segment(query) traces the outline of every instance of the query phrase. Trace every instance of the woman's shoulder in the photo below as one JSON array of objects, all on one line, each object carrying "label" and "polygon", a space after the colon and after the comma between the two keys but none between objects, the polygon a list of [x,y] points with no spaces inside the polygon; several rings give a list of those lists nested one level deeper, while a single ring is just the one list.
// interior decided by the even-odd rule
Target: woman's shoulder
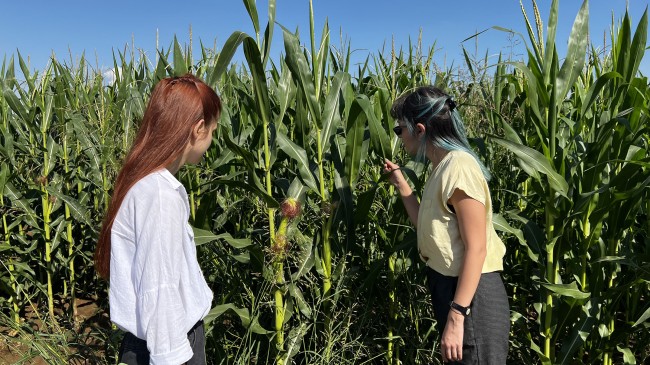
[{"label": "woman's shoulder", "polygon": [[461,169],[472,168],[478,168],[480,171],[480,166],[473,155],[466,151],[460,150],[452,150],[451,152],[450,150],[441,163],[444,163],[449,168],[457,168]]},{"label": "woman's shoulder", "polygon": [[450,159],[452,159],[455,161],[459,162],[470,161],[474,161],[475,163],[475,159],[473,155],[466,151],[462,150],[452,150],[454,151],[449,151]]},{"label": "woman's shoulder", "polygon": [[[187,199],[183,197],[184,189],[180,191],[175,188],[173,176],[168,172],[173,180],[171,181],[165,176],[164,172],[156,171],[145,176],[136,182],[128,191],[121,205],[119,215],[128,221],[139,215],[151,215],[154,211],[160,214],[183,215],[183,219],[188,214]],[[181,187],[183,186],[178,182]]]},{"label": "woman's shoulder", "polygon": [[[131,198],[137,197],[138,200],[144,199],[151,200],[157,200],[163,198],[167,200],[170,199],[181,199],[176,184],[181,185],[168,171],[165,175],[166,170],[159,170],[151,173],[138,180],[131,188],[127,194],[127,199],[130,195]],[[170,176],[172,180],[170,182]]]},{"label": "woman's shoulder", "polygon": [[466,151],[460,150],[449,151],[441,163],[440,174],[441,178],[451,178],[476,179],[485,180],[481,166],[474,155]]}]

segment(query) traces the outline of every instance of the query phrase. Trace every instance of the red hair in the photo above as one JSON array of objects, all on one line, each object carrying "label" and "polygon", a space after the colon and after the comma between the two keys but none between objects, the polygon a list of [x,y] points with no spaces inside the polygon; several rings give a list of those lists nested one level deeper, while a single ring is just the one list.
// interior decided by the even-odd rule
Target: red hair
[{"label": "red hair", "polygon": [[117,176],[110,204],[103,222],[94,256],[95,267],[100,276],[108,280],[110,275],[111,233],[114,220],[127,193],[134,184],[144,177],[171,164],[184,150],[190,140],[193,127],[202,119],[206,125],[217,122],[221,112],[221,101],[216,92],[202,81],[191,74],[187,74],[181,77],[166,78],[160,81],[154,88],[135,140]]}]

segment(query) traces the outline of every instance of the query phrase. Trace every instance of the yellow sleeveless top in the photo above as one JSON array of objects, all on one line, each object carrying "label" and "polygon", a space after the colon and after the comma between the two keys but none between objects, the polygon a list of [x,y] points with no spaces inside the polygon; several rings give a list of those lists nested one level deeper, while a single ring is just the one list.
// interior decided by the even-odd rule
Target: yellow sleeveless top
[{"label": "yellow sleeveless top", "polygon": [[486,229],[487,247],[487,253],[481,273],[503,270],[503,257],[505,253],[505,246],[494,230],[492,220],[492,205],[489,188],[479,165],[473,156],[463,151],[450,151],[432,172],[425,185],[422,196],[418,215],[417,234],[418,247],[421,257],[429,267],[446,276],[458,276],[464,259],[465,247],[461,237],[456,214],[451,211],[447,204],[456,189],[461,189],[470,197],[482,203],[485,207],[486,227],[475,227],[479,229]]}]

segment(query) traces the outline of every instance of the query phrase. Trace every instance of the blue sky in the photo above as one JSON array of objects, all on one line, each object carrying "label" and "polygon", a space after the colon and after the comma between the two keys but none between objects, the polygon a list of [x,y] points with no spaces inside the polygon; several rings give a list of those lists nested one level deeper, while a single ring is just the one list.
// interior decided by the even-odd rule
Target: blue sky
[{"label": "blue sky", "polygon": [[[181,42],[188,43],[190,25],[192,29],[195,50],[199,40],[211,47],[215,44],[220,48],[233,31],[240,30],[254,35],[253,27],[242,1],[237,0],[187,1],[128,1],[124,0],[102,1],[82,0],[38,1],[23,0],[4,2],[0,19],[0,54],[9,57],[19,50],[24,57],[29,57],[31,69],[43,70],[52,52],[60,59],[76,61],[84,51],[90,63],[104,69],[111,68],[113,50],[123,49],[134,42],[135,48],[144,51],[149,57],[154,58],[157,32],[160,46],[169,47],[175,34]],[[509,28],[526,35],[525,25],[518,0],[457,0],[453,1],[421,0],[366,1],[354,0],[313,0],[316,30],[319,37],[327,18],[331,31],[331,45],[340,46],[340,35],[350,41],[356,60],[362,60],[369,54],[376,54],[385,44],[388,48],[393,38],[397,47],[408,48],[408,39],[416,41],[421,28],[423,44],[426,49],[436,43],[436,61],[440,66],[463,65],[461,41],[475,33],[494,26]],[[603,48],[604,35],[607,34],[607,47],[611,44],[609,37],[612,15],[616,21],[620,20],[628,5],[634,28],[648,4],[648,0],[590,0],[590,30],[592,44]],[[504,32],[489,30],[474,40],[463,43],[472,54],[476,52],[482,58],[487,52],[494,63],[499,52],[521,59],[525,50],[519,37],[512,37]],[[305,44],[309,33],[309,0],[277,0],[276,21],[291,30],[299,29]],[[576,0],[562,0],[560,4],[557,42],[561,58],[565,51],[570,29],[582,1]],[[259,0],[257,6],[262,28],[266,25],[268,1]],[[280,28],[276,27],[272,49],[276,55],[281,52],[283,45]],[[551,0],[538,0],[542,18],[546,26]],[[650,75],[650,56],[645,57],[641,69],[645,75]],[[532,21],[532,0],[522,0]],[[241,51],[235,58],[242,60]]]}]

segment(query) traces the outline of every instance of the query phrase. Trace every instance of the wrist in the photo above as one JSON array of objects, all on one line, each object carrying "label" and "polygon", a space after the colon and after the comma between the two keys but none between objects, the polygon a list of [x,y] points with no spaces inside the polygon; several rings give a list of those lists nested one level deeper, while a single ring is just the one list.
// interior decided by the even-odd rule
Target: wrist
[{"label": "wrist", "polygon": [[399,185],[398,190],[401,196],[406,197],[410,196],[413,193],[411,188],[406,181],[402,181]]},{"label": "wrist", "polygon": [[451,323],[457,324],[464,323],[465,316],[462,313],[455,309],[451,308],[448,315],[448,322],[453,322]]},{"label": "wrist", "polygon": [[452,310],[465,317],[470,315],[471,311],[471,309],[469,305],[465,306],[459,304],[459,303],[452,300],[449,304],[450,306],[450,310]]},{"label": "wrist", "polygon": [[470,307],[471,305],[471,301],[467,301],[459,300],[454,299],[453,302],[463,307]]}]

